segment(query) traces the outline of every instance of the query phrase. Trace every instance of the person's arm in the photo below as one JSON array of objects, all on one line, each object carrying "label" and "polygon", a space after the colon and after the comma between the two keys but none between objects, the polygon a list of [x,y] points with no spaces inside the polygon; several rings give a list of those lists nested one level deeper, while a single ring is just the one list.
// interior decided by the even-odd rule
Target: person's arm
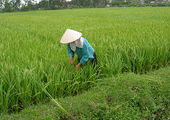
[{"label": "person's arm", "polygon": [[81,65],[84,65],[88,60],[88,54],[86,52],[81,59],[79,64],[78,62],[77,66],[76,64],[76,69],[80,69]]},{"label": "person's arm", "polygon": [[72,64],[73,64],[74,53],[71,49],[69,43],[67,47],[68,49],[68,55],[70,58],[69,63]]},{"label": "person's arm", "polygon": [[70,56],[70,58],[69,63],[72,64],[73,64],[73,56]]},{"label": "person's arm", "polygon": [[80,63],[76,65],[76,69],[80,69],[81,65],[81,63]]}]

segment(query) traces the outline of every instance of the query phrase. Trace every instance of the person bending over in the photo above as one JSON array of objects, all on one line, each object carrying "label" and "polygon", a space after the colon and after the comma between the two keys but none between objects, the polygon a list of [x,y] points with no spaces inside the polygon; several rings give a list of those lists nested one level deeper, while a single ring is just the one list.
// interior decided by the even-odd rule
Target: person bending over
[{"label": "person bending over", "polygon": [[94,65],[94,67],[97,63],[97,60],[95,51],[94,49],[84,37],[82,37],[82,33],[75,31],[76,30],[67,29],[63,35],[60,41],[60,43],[65,44],[67,44],[68,51],[68,55],[70,58],[69,63],[72,64],[73,64],[74,59],[74,55],[75,53],[77,54],[79,63],[76,65],[76,69],[80,69],[81,66],[86,64],[89,59]]}]

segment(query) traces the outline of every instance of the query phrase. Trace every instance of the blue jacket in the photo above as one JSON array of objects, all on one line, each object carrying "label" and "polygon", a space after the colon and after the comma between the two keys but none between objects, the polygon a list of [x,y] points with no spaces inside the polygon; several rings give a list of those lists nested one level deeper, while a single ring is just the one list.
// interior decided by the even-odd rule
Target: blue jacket
[{"label": "blue jacket", "polygon": [[90,58],[94,59],[92,58],[94,58],[93,53],[94,55],[94,50],[92,46],[90,45],[86,39],[82,37],[83,41],[83,48],[80,48],[76,47],[76,51],[74,52],[72,51],[70,47],[70,44],[68,44],[68,56],[74,56],[74,53],[76,53],[77,54],[81,64],[85,64],[88,60]]}]

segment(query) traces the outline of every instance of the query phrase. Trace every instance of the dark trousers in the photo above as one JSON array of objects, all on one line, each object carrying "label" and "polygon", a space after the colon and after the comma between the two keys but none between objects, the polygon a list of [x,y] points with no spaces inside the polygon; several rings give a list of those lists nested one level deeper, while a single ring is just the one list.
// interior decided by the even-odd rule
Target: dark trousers
[{"label": "dark trousers", "polygon": [[97,66],[97,59],[95,51],[93,55],[95,57],[91,60],[95,67],[96,64]]}]

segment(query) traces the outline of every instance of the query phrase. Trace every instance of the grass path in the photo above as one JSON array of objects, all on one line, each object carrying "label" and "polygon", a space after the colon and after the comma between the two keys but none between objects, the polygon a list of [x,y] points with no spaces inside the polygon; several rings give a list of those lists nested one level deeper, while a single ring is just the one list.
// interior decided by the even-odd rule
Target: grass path
[{"label": "grass path", "polygon": [[[88,91],[76,96],[63,98],[59,99],[60,104],[76,119],[80,119],[84,120],[85,119],[89,120],[94,119],[111,119],[109,118],[116,119],[170,119],[170,89],[169,91],[170,83],[170,67],[166,67],[156,71],[150,72],[145,75],[138,75],[131,73],[126,73],[122,75],[111,78],[101,79],[96,86]],[[0,120],[11,120],[15,119],[30,120],[43,120],[60,119],[65,120],[69,119],[66,114],[61,111],[52,101],[47,103],[41,103],[37,105],[28,107],[19,113],[9,115],[3,114],[0,115]]]}]

